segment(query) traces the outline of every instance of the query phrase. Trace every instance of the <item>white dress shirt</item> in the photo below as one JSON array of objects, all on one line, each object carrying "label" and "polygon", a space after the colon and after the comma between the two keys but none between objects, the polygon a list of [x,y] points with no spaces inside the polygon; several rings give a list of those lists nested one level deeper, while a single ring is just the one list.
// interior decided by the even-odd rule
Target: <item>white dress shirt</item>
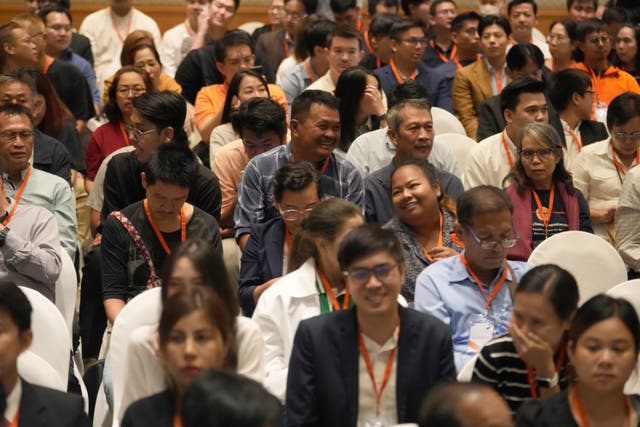
[{"label": "white dress shirt", "polygon": [[19,406],[22,392],[22,387],[21,380],[19,376],[17,381],[11,392],[7,395],[6,400],[6,405],[4,413],[4,418],[11,423],[19,410]]},{"label": "white dress shirt", "polygon": [[179,65],[188,52],[188,51],[182,49],[183,43],[185,39],[193,37],[194,32],[189,25],[188,20],[187,20],[171,28],[165,32],[162,38],[162,48],[164,55],[163,70],[173,78]]},{"label": "white dress shirt", "polygon": [[487,138],[479,142],[472,150],[467,158],[466,169],[462,178],[465,189],[469,189],[481,185],[489,185],[501,188],[508,186],[508,182],[503,182],[505,178],[511,170],[511,165],[503,144],[503,135],[509,151],[513,164],[517,161],[517,149],[515,145],[508,135],[506,131],[502,131]]}]

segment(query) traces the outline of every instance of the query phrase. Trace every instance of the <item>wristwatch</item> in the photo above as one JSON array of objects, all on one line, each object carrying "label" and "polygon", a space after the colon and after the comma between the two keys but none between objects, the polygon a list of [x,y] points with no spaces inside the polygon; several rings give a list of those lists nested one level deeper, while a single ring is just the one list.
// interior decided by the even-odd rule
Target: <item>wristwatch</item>
[{"label": "wristwatch", "polygon": [[558,386],[559,382],[559,374],[556,372],[554,376],[551,378],[536,377],[536,383],[538,387],[550,389],[555,387]]}]

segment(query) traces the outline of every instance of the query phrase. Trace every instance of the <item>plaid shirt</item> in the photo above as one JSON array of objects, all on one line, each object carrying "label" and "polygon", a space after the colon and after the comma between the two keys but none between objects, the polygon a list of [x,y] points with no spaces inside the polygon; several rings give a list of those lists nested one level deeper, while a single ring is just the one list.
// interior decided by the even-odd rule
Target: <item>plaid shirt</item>
[{"label": "plaid shirt", "polygon": [[[263,222],[279,215],[273,200],[273,177],[279,168],[293,161],[290,144],[277,147],[250,160],[244,171],[238,191],[238,202],[234,214],[236,237],[250,232],[252,224]],[[360,206],[364,207],[364,190],[363,179],[359,171],[353,164],[336,154],[332,152],[328,167],[321,176],[319,184],[324,197],[336,197],[343,198]]]}]

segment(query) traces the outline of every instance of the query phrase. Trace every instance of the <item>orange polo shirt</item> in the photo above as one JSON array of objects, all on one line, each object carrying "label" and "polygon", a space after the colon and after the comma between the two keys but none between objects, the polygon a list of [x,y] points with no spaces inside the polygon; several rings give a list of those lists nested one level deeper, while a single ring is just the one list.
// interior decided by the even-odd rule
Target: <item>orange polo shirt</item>
[{"label": "orange polo shirt", "polygon": [[[223,83],[203,87],[197,94],[195,104],[195,122],[197,126],[206,118],[214,115],[219,111],[223,109],[228,89],[228,83]],[[272,84],[268,84],[268,88],[272,99],[282,106],[287,113],[288,106],[284,92],[277,86]]]},{"label": "orange polo shirt", "polygon": [[628,73],[614,66],[609,66],[599,77],[582,62],[575,64],[574,68],[586,73],[590,77],[592,84],[592,88],[595,93],[594,102],[594,111],[598,101],[603,101],[607,106],[617,96],[626,92],[632,92],[640,94],[640,87],[634,77]]}]

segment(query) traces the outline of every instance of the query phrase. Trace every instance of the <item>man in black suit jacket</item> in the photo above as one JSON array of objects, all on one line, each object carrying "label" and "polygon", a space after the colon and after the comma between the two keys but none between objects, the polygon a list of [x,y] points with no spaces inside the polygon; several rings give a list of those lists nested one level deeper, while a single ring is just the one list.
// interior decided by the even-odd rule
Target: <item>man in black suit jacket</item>
[{"label": "man in black suit jacket", "polygon": [[424,395],[438,382],[455,379],[450,330],[441,322],[431,316],[398,306],[397,297],[404,280],[405,267],[400,243],[393,232],[372,224],[365,224],[350,232],[339,246],[338,259],[347,279],[348,288],[356,306],[346,311],[339,311],[302,321],[297,330],[291,357],[287,384],[286,407],[287,426],[355,426],[367,422],[384,421],[386,425],[411,422],[417,422],[420,403]]},{"label": "man in black suit jacket", "polygon": [[17,419],[19,427],[86,427],[90,425],[87,417],[83,409],[83,402],[82,397],[30,384],[19,377],[17,370],[17,359],[20,354],[28,349],[32,342],[31,317],[32,308],[27,298],[15,284],[7,282],[0,282],[0,322],[3,326],[0,335],[0,384],[6,394],[6,407],[1,416],[12,422]]}]

